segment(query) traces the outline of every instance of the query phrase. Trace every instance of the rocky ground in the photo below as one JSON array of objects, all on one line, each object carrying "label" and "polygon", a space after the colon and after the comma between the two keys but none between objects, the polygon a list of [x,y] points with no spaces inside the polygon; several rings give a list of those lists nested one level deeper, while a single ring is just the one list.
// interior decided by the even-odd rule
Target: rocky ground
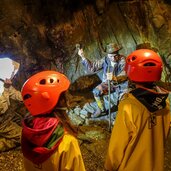
[{"label": "rocky ground", "polygon": [[[100,121],[100,123],[93,124],[89,126],[84,126],[80,127],[80,131],[79,138],[80,146],[85,164],[86,170],[89,171],[102,171],[103,169],[103,165],[105,158],[109,140],[110,136],[109,132],[108,131],[108,127],[106,123],[101,123]],[[19,146],[19,148],[12,150],[8,152],[0,153],[0,171],[23,171],[22,156],[21,149]],[[165,152],[165,171],[171,171],[171,134],[170,132],[169,140],[166,147]],[[81,133],[85,132],[85,134]]]}]

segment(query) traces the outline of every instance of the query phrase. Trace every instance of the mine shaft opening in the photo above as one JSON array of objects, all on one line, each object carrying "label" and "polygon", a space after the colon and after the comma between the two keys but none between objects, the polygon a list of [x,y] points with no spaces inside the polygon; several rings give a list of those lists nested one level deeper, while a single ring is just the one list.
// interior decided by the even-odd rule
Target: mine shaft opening
[{"label": "mine shaft opening", "polygon": [[3,93],[4,89],[4,82],[2,82],[6,79],[13,79],[16,73],[18,72],[19,68],[19,63],[13,60],[8,57],[1,57],[0,60],[0,96]]}]

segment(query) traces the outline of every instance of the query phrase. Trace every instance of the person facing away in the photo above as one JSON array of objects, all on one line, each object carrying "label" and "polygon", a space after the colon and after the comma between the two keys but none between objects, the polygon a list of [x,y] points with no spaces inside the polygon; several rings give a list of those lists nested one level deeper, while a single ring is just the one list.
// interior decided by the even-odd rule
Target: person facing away
[{"label": "person facing away", "polygon": [[24,166],[26,171],[66,171],[85,171],[85,168],[80,150],[77,139],[76,138],[77,132],[71,124],[68,117],[66,113],[67,108],[66,103],[65,93],[70,86],[70,82],[66,76],[58,72],[54,71],[42,71],[30,77],[25,83],[22,88],[22,95],[24,103],[26,107],[30,113],[23,121],[22,140],[22,151],[24,158]]},{"label": "person facing away", "polygon": [[164,164],[164,148],[165,142],[168,136],[169,131],[170,117],[170,113],[168,97],[168,91],[162,88],[157,86],[155,83],[160,80],[162,71],[162,61],[159,55],[155,52],[151,50],[145,49],[142,49],[133,51],[126,59],[126,65],[125,69],[128,77],[131,83],[131,88],[128,94],[125,94],[123,99],[120,101],[116,120],[112,131],[105,163],[105,169],[109,171],[163,171]]},{"label": "person facing away", "polygon": [[125,56],[119,54],[119,49],[120,51],[122,47],[113,43],[109,43],[111,44],[108,44],[106,50],[107,56],[99,60],[93,61],[93,62],[88,59],[85,57],[83,49],[81,49],[77,52],[82,59],[82,63],[88,71],[95,72],[101,69],[103,70],[102,83],[93,89],[93,94],[98,106],[97,110],[95,112],[92,117],[98,117],[102,115],[105,111],[105,108],[102,96],[107,93],[108,93],[108,77],[111,81],[110,82],[110,90],[111,92],[115,92],[117,93],[115,98],[116,98],[117,103],[121,98],[124,93],[127,92],[128,83],[126,74],[124,69],[125,65]]},{"label": "person facing away", "polygon": [[1,96],[0,94],[0,152],[6,151],[14,148],[20,145],[21,141],[20,142],[21,132],[21,128],[18,124],[14,122],[15,116],[14,112],[10,107],[10,100],[13,99],[13,100],[21,102],[22,100],[21,92],[17,90],[12,86],[12,82],[11,79],[5,79],[4,82],[4,90],[2,94]]}]

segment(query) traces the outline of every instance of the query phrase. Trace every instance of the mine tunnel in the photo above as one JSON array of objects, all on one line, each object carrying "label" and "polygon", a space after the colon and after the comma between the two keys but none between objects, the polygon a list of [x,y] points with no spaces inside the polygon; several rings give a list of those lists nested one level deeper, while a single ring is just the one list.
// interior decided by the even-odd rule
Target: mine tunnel
[{"label": "mine tunnel", "polygon": [[[43,71],[56,71],[66,75],[71,84],[66,95],[68,102],[67,114],[71,123],[75,126],[78,131],[77,138],[85,167],[86,171],[100,171],[104,170],[104,165],[112,129],[115,125],[115,121],[117,118],[118,105],[120,100],[115,101],[115,92],[105,93],[102,98],[104,103],[105,112],[101,115],[93,116],[98,106],[97,102],[94,98],[93,93],[94,88],[102,82],[103,76],[103,70],[100,69],[94,72],[88,71],[83,64],[82,58],[78,53],[81,48],[86,58],[91,61],[101,60],[107,55],[111,45],[115,46],[115,52],[119,53],[126,59],[129,54],[136,50],[145,49],[151,50],[160,56],[163,64],[161,78],[156,84],[167,90],[170,95],[171,85],[171,4],[169,0],[59,0],[0,0],[0,95],[1,97],[5,89],[4,84],[5,79],[11,79],[11,86],[15,88],[20,93],[24,84],[32,76]],[[1,106],[4,102],[0,100],[0,171],[24,171],[23,156],[20,142],[13,148],[7,148],[13,138],[13,134],[5,140],[4,136],[4,128],[8,129],[5,133],[7,135],[10,128],[10,121],[7,123],[8,127],[2,125],[2,121],[7,122],[6,118],[1,120],[2,116],[1,113],[5,114],[5,108]],[[22,122],[29,112],[22,101],[10,99],[7,108],[8,113],[13,116],[17,128],[21,130],[23,126]],[[171,135],[170,133],[164,147],[164,171],[171,171]],[[171,95],[168,96],[171,105]],[[7,146],[2,146],[8,141]],[[117,131],[122,132],[122,130]]]}]

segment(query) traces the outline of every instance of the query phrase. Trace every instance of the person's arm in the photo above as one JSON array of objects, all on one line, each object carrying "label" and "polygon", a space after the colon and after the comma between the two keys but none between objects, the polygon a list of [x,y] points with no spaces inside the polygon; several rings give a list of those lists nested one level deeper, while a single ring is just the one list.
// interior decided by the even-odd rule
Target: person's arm
[{"label": "person's arm", "polygon": [[101,69],[104,62],[104,58],[99,60],[97,60],[93,62],[88,59],[85,57],[83,49],[81,49],[78,51],[78,55],[82,58],[82,63],[86,69],[86,70],[91,72],[95,72]]},{"label": "person's arm", "polygon": [[[85,171],[85,168],[81,153],[78,143],[77,139],[71,135],[66,135],[63,140],[62,151],[63,151],[60,157],[60,163],[59,170],[66,171],[72,170],[73,171]],[[60,149],[59,150],[60,152]]]},{"label": "person's arm", "polygon": [[119,107],[116,119],[112,132],[110,140],[107,154],[105,164],[105,169],[108,171],[116,171],[119,167],[120,166],[125,155],[125,150],[126,152],[127,147],[132,136],[133,132],[135,132],[136,127],[135,126],[131,120],[130,118],[132,110],[132,109],[131,105],[127,104],[123,104],[125,105],[119,105]]}]

